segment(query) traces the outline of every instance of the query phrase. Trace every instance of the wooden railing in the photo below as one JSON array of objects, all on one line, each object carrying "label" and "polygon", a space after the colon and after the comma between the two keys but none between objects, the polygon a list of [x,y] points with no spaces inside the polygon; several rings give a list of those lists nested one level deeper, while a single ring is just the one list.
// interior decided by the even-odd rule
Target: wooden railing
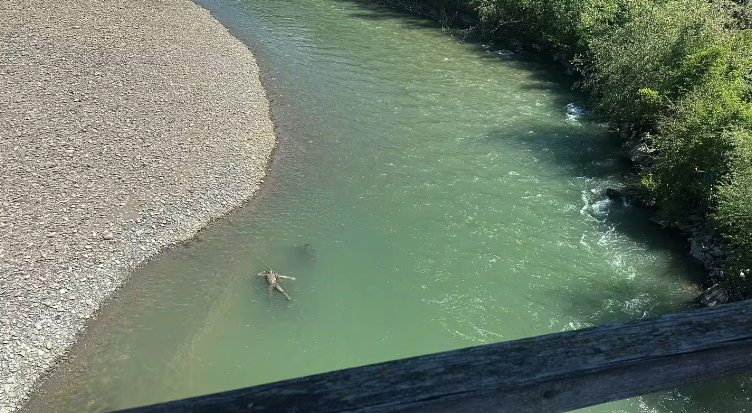
[{"label": "wooden railing", "polygon": [[127,410],[121,413],[189,412],[193,413],[270,412],[290,413],[379,412],[562,412],[676,387],[683,384],[752,371],[752,300],[634,321],[462,349],[337,371],[204,396]]}]

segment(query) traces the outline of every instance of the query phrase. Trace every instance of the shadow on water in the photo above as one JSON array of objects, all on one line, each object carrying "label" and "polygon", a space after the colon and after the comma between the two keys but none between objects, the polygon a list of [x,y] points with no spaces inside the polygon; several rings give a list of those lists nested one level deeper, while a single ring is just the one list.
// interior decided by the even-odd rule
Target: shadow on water
[{"label": "shadow on water", "polygon": [[[608,186],[617,187],[623,183],[623,175],[629,171],[631,164],[620,152],[618,137],[614,136],[613,143],[593,142],[589,136],[581,134],[576,135],[570,130],[555,125],[541,133],[529,134],[494,131],[485,136],[486,143],[493,146],[498,141],[512,142],[532,152],[537,158],[558,166],[558,170],[577,178],[596,183],[587,195],[598,213],[595,218],[606,233],[613,232],[624,236],[651,251],[663,251],[668,253],[661,255],[669,262],[659,277],[667,279],[679,269],[683,277],[683,288],[694,295],[699,295],[704,269],[688,255],[686,237],[675,230],[664,229],[650,222],[654,210],[632,206],[624,199],[608,199],[604,193]],[[602,325],[695,308],[696,304],[689,301],[677,304],[672,292],[658,288],[650,289],[650,301],[646,297],[644,281],[639,279],[623,279],[593,284],[587,288],[568,291],[564,294],[571,306],[569,310],[590,325]],[[606,308],[606,311],[590,312],[595,308]],[[598,128],[595,124],[582,123],[587,127]],[[515,125],[512,129],[524,129],[524,125]],[[600,145],[600,149],[592,149],[596,145]],[[560,143],[567,140],[565,146]]]},{"label": "shadow on water", "polygon": [[577,78],[563,73],[560,65],[552,61],[549,57],[527,52],[514,50],[512,44],[492,44],[492,42],[485,42],[479,36],[465,33],[460,34],[455,31],[442,28],[440,23],[428,17],[417,15],[407,11],[390,6],[365,0],[336,0],[342,3],[354,4],[363,11],[349,13],[349,18],[376,21],[395,20],[408,29],[426,29],[441,30],[448,36],[456,38],[457,43],[466,45],[482,59],[498,62],[500,57],[507,57],[502,61],[505,65],[532,73],[535,82],[520,86],[521,90],[540,91],[553,91],[557,92],[550,96],[555,104],[565,106],[575,100],[584,100],[584,94],[574,91],[573,85]]},{"label": "shadow on water", "polygon": [[[355,19],[360,19],[374,21],[383,21],[395,19],[400,19],[402,24],[404,24],[406,28],[421,29],[433,29],[439,26],[435,21],[384,5],[373,3],[369,4],[364,4],[365,7],[374,6],[372,11],[377,11],[378,14],[362,12],[349,13],[348,16]],[[352,0],[344,0],[342,1],[352,2]]]},{"label": "shadow on water", "polygon": [[592,136],[581,132],[587,128],[600,129],[599,125],[588,125],[583,123],[583,130],[574,130],[556,125],[530,132],[527,125],[522,123],[512,125],[505,131],[492,131],[483,138],[490,147],[500,143],[507,144],[511,142],[533,153],[536,158],[559,167],[561,171],[566,173],[573,177],[579,177],[587,179],[610,180],[621,180],[624,174],[632,167],[628,160],[620,154],[619,143],[617,139],[605,141],[601,139],[594,143]]},{"label": "shadow on water", "polygon": [[[579,130],[574,130],[554,124],[543,130],[539,130],[534,133],[524,133],[526,124],[512,124],[509,129],[489,132],[484,138],[486,144],[492,147],[498,143],[508,144],[511,140],[515,146],[522,147],[531,152],[536,159],[558,166],[557,170],[588,182],[596,182],[587,195],[591,198],[589,202],[597,204],[601,216],[597,217],[600,225],[608,231],[614,231],[653,251],[679,252],[665,255],[670,262],[669,271],[682,268],[688,288],[693,288],[691,283],[699,283],[703,275],[703,269],[688,255],[686,237],[674,230],[667,230],[649,222],[654,213],[652,209],[630,206],[626,200],[611,200],[606,197],[605,192],[609,186],[617,188],[624,183],[623,179],[632,166],[631,162],[622,154],[618,137],[615,133],[604,143],[602,138],[597,142],[593,142],[593,137]],[[617,296],[628,297],[638,293],[635,288],[627,289],[614,286],[612,292]],[[579,119],[575,121],[586,129],[599,129],[603,126]],[[677,311],[671,304],[666,304],[665,308],[656,308],[651,314],[667,313]],[[601,320],[593,320],[593,324],[604,324],[610,322],[625,321],[629,317],[621,319],[608,318]],[[581,293],[586,295],[608,287],[604,285],[596,289],[589,289]],[[581,302],[584,297],[574,296],[572,302]],[[657,301],[670,303],[669,299]],[[585,318],[590,318],[585,314],[579,314]],[[595,308],[589,306],[582,308]]]}]

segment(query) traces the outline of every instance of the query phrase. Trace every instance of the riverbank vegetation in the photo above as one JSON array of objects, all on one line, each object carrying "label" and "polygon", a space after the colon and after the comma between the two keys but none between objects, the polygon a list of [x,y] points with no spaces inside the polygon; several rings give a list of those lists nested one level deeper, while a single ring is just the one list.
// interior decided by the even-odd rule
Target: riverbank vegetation
[{"label": "riverbank vegetation", "polygon": [[652,152],[651,161],[640,169],[639,189],[659,207],[662,215],[675,219],[697,212],[707,213],[717,223],[719,231],[731,243],[725,278],[734,295],[752,297],[752,284],[746,275],[752,266],[752,32],[752,7],[747,1],[659,0],[424,0],[412,2],[440,9],[440,19],[447,22],[454,15],[468,12],[478,17],[473,29],[484,36],[519,40],[551,54],[564,54],[582,76],[577,86],[589,93],[594,113],[621,131],[639,134]]}]

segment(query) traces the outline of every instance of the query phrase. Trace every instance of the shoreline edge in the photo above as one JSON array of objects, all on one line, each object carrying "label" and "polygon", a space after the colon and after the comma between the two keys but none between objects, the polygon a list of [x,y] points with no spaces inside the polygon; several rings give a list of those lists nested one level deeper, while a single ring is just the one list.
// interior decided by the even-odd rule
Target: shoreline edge
[{"label": "shoreline edge", "polygon": [[269,100],[261,80],[259,66],[251,50],[201,6],[189,0],[135,0],[39,1],[32,7],[22,0],[9,0],[0,4],[0,311],[0,413],[16,412],[45,375],[61,360],[87,325],[87,321],[129,278],[132,272],[167,248],[191,238],[213,220],[226,215],[252,198],[262,185],[277,142]]}]

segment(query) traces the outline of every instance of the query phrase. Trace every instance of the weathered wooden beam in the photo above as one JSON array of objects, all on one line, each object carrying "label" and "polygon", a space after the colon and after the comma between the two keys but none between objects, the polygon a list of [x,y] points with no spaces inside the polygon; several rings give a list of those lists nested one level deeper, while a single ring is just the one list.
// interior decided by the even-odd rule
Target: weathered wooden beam
[{"label": "weathered wooden beam", "polygon": [[127,410],[121,413],[155,413],[160,412],[201,413],[260,412],[308,413],[425,412],[562,412],[666,389],[693,382],[752,371],[752,301],[747,301],[622,323],[428,355],[337,371],[215,394]]}]

